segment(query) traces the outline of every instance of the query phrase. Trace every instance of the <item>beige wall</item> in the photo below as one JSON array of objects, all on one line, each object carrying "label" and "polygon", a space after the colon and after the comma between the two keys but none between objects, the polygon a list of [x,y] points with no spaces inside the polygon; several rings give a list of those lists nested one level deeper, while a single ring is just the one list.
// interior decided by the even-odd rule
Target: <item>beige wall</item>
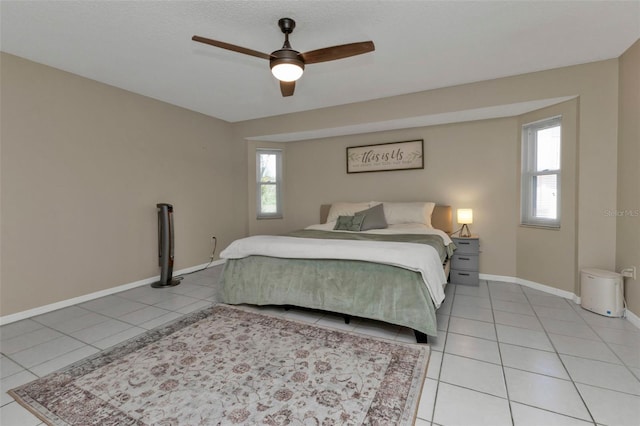
[{"label": "beige wall", "polygon": [[[543,243],[556,243],[560,237],[562,247],[575,246],[568,257],[576,260],[564,266],[559,279],[551,279],[545,257],[531,256],[528,248],[522,253],[523,259],[528,259],[527,279],[579,293],[576,272],[585,267],[596,267],[611,270],[615,268],[616,234],[616,223],[605,216],[604,211],[616,205],[618,116],[618,59],[604,61],[446,88],[270,118],[234,123],[238,139],[265,135],[306,131],[458,111],[568,96],[578,97],[575,120],[577,124],[576,163],[567,166],[575,170],[576,178],[574,195],[576,232],[563,232],[548,239],[540,233],[519,233],[519,247],[541,247]],[[341,187],[334,185],[309,206],[311,195],[306,196],[303,204],[296,199],[302,195],[291,187],[287,194],[284,224],[272,222],[273,230],[279,230],[302,225],[320,203],[334,200],[343,194]],[[340,153],[345,142],[343,138],[329,138],[323,140],[304,142],[308,153],[307,158],[315,158],[336,142]],[[493,273],[498,270],[512,271],[516,269],[514,256],[497,270],[495,263],[481,265],[481,273]],[[456,154],[452,148],[441,158],[428,156],[428,161],[442,162],[455,168]],[[483,245],[485,250],[502,244],[501,240],[491,241],[492,234],[483,234]],[[410,184],[404,179],[394,177],[389,173],[385,180],[395,181],[399,189]],[[506,221],[514,228],[511,237],[514,241],[518,217],[517,213]],[[286,168],[290,171],[292,154],[299,142],[286,147],[289,160]],[[334,178],[323,171],[312,177],[318,181]],[[333,170],[344,166],[344,160],[336,157],[337,164],[326,165]],[[515,144],[520,144],[519,130],[514,126],[512,137]],[[360,191],[351,193],[350,198],[372,198]],[[497,222],[486,225],[496,230],[504,224]],[[395,140],[396,136],[413,134],[409,131],[390,134]],[[518,174],[514,173],[509,179],[517,187]],[[248,222],[251,229],[254,212],[249,210]],[[515,168],[520,160],[512,158],[509,167]],[[494,156],[501,157],[502,151],[488,151]],[[460,186],[452,186],[447,190],[460,192]],[[288,180],[290,186],[295,179],[291,173]],[[361,137],[380,140],[376,135]],[[268,227],[262,227],[261,232],[269,232]],[[350,183],[352,191],[359,190]],[[358,182],[357,177],[348,182]],[[285,224],[291,220],[291,227]],[[483,150],[481,144],[476,149]]]},{"label": "beige wall", "polygon": [[[556,116],[562,116],[561,153],[560,209],[561,227],[556,229],[518,225],[516,235],[517,241],[516,250],[517,254],[516,277],[543,284],[580,295],[577,262],[577,246],[576,242],[578,218],[577,213],[577,142],[577,116],[579,100],[570,101],[522,115],[519,121],[519,129],[525,124]],[[518,158],[521,159],[521,147],[519,143]],[[520,183],[518,183],[518,193],[520,193]],[[520,202],[519,194],[516,201]],[[517,139],[520,140],[520,132]]]},{"label": "beige wall", "polygon": [[[579,97],[575,108],[577,131],[575,174],[575,234],[563,233],[559,238],[562,248],[574,244],[572,273],[562,269],[559,281],[548,277],[545,257],[531,256],[529,280],[577,291],[575,275],[584,266],[612,269],[627,260],[621,258],[628,250],[620,237],[616,241],[616,222],[603,212],[623,203],[616,186],[638,167],[624,166],[618,171],[618,129],[620,124],[620,150],[626,153],[637,139],[637,113],[622,98],[618,115],[618,73],[623,88],[638,82],[627,75],[637,70],[637,48],[628,52],[619,71],[617,59],[300,113],[230,124],[7,55],[2,55],[2,160],[1,185],[2,251],[0,316],[157,275],[155,247],[155,202],[170,202],[175,204],[178,254],[176,269],[208,261],[211,234],[220,237],[220,248],[246,233],[279,233],[317,221],[318,204],[344,199],[429,199],[459,207],[474,207],[475,219],[472,229],[483,237],[482,273],[512,276],[518,273],[518,260],[529,257],[525,248],[558,241],[554,238],[518,234],[518,172],[519,122],[517,117],[303,142],[282,145],[287,159],[284,220],[255,221],[255,189],[250,175],[258,142],[246,143],[246,137],[329,128],[568,96]],[[345,176],[344,148],[349,145],[425,138],[426,170]],[[445,186],[433,184],[440,172],[447,177]],[[625,225],[618,219],[618,237]]]},{"label": "beige wall", "polygon": [[237,184],[246,182],[246,165],[242,147],[233,143],[231,124],[2,53],[1,58],[1,195],[2,203],[1,246],[2,254],[0,315],[7,315],[158,275],[156,202],[167,202],[175,205],[176,269],[207,263],[212,248],[211,236],[218,235],[220,248],[246,233],[246,224],[237,219],[237,211],[246,211],[246,186]]},{"label": "beige wall", "polygon": [[[629,266],[635,266],[640,274],[640,119],[640,41],[638,41],[625,52],[620,59],[620,84],[619,117],[618,166],[617,212],[621,214],[616,220],[617,224],[616,265],[618,271]],[[640,276],[636,275],[636,279],[625,278],[625,291],[630,310],[640,317]],[[609,220],[615,220],[611,216]]]},{"label": "beige wall", "polygon": [[[497,119],[398,131],[377,133],[295,143],[287,145],[287,224],[289,229],[300,228],[319,221],[319,204],[340,201],[431,201],[459,208],[474,208],[474,221],[471,230],[481,236],[481,270],[486,273],[515,276],[515,220],[517,216],[515,175],[517,147],[513,142],[517,119]],[[424,139],[425,169],[354,174],[346,174],[346,147],[351,146],[409,140]]]}]

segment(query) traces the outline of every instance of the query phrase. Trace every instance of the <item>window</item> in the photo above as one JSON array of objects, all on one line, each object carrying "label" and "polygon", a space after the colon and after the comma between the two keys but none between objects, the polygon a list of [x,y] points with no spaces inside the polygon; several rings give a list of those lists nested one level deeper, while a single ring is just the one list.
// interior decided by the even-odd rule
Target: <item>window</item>
[{"label": "window", "polygon": [[258,149],[256,159],[257,193],[257,219],[282,218],[282,201],[281,192],[282,170],[282,154],[281,150],[276,150]]},{"label": "window", "polygon": [[521,220],[521,224],[526,225],[553,227],[560,227],[561,138],[561,117],[556,117],[524,125],[522,133]]}]

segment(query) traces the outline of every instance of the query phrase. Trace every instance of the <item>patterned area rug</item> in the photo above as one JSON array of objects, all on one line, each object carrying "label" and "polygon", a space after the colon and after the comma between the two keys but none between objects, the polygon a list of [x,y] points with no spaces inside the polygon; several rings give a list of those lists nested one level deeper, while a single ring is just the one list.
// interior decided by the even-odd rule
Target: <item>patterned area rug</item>
[{"label": "patterned area rug", "polygon": [[348,424],[411,425],[414,421],[429,358],[429,346],[393,342],[315,326],[225,305],[216,305],[136,338],[9,392],[20,403],[49,424],[58,425],[151,425],[219,425],[242,424],[280,425],[329,425]]}]

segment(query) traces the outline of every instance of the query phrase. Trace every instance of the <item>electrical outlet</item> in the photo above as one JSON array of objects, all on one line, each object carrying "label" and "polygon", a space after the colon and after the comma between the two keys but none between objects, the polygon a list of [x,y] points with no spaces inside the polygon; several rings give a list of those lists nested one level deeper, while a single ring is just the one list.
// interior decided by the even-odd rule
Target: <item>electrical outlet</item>
[{"label": "electrical outlet", "polygon": [[636,279],[636,267],[634,266],[630,266],[632,267],[624,268],[621,272],[621,273],[624,277],[631,278],[634,280]]}]

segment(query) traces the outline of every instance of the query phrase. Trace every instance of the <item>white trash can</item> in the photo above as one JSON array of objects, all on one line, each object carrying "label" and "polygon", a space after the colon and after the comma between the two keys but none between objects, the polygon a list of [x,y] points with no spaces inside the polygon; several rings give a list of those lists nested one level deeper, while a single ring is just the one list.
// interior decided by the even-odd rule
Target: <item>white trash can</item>
[{"label": "white trash can", "polygon": [[588,268],[581,271],[581,307],[601,315],[609,317],[622,317],[624,313],[623,278],[621,274],[604,270],[592,268]]}]

